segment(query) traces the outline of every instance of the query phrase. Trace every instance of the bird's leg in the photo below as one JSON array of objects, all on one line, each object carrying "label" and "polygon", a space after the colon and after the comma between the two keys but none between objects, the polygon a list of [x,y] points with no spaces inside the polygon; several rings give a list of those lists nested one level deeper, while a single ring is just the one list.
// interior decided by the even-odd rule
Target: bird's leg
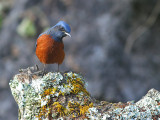
[{"label": "bird's leg", "polygon": [[35,66],[35,70],[38,71],[39,71],[39,68],[37,64]]},{"label": "bird's leg", "polygon": [[58,65],[58,73],[59,71],[59,63]]},{"label": "bird's leg", "polygon": [[46,71],[45,70],[46,64],[43,64],[43,75]]}]

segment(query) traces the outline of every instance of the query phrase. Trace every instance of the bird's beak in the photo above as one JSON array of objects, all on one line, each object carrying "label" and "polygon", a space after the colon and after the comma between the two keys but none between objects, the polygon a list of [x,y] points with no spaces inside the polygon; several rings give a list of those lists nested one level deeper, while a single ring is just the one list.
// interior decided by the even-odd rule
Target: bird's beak
[{"label": "bird's beak", "polygon": [[70,37],[72,36],[68,33],[66,32],[65,31],[65,35],[69,36]]}]

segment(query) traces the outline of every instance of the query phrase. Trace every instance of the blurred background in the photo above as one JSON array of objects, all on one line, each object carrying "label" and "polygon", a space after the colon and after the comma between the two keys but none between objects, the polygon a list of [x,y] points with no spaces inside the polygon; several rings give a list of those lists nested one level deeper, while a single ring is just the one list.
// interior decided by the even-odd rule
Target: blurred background
[{"label": "blurred background", "polygon": [[[0,120],[17,120],[18,116],[18,108],[12,96],[8,83],[18,71],[21,68],[26,68],[38,64],[42,69],[42,65],[37,58],[35,54],[35,43],[38,35],[48,28],[56,24],[60,20],[64,20],[70,25],[72,30],[71,32],[72,38],[65,38],[64,40],[66,57],[63,63],[60,67],[60,71],[69,71],[71,70],[80,73],[85,77],[88,84],[87,88],[92,96],[100,100],[106,100],[112,102],[116,102],[120,101],[125,102],[132,100],[138,101],[149,89],[153,88],[160,90],[159,83],[160,85],[160,13],[160,0],[0,0],[0,108]],[[47,67],[48,71],[57,71],[57,65],[48,65]]]}]

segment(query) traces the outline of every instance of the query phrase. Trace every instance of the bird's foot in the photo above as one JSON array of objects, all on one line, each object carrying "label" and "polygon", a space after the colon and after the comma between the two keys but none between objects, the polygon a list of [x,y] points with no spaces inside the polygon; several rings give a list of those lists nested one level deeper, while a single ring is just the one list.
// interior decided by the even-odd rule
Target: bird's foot
[{"label": "bird's foot", "polygon": [[36,66],[29,67],[26,69],[19,69],[19,71],[22,75],[23,74],[27,75],[29,79],[29,83],[33,82],[32,81],[32,78],[36,76],[43,76],[44,74],[44,72],[39,70],[39,69],[38,65],[34,65]]},{"label": "bird's foot", "polygon": [[29,67],[26,69],[19,69],[19,72],[22,73],[29,73],[27,74],[33,73],[37,71],[39,71],[39,69],[38,65],[34,65],[36,66]]},{"label": "bird's foot", "polygon": [[41,73],[42,71],[42,76],[43,76],[48,73],[46,70],[42,70]]}]

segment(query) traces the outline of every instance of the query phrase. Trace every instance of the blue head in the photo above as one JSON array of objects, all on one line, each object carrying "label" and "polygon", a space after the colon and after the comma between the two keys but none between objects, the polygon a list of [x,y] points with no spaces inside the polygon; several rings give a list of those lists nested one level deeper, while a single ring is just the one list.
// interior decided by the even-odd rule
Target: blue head
[{"label": "blue head", "polygon": [[71,36],[69,33],[71,32],[71,28],[70,27],[67,23],[63,21],[59,21],[56,25],[46,31],[45,34],[51,35],[54,40],[58,42],[62,42],[62,38],[68,36],[72,37]]},{"label": "blue head", "polygon": [[67,23],[63,21],[60,21],[53,27],[60,26],[64,28],[65,32],[70,33],[71,32],[71,28],[70,27]]}]

